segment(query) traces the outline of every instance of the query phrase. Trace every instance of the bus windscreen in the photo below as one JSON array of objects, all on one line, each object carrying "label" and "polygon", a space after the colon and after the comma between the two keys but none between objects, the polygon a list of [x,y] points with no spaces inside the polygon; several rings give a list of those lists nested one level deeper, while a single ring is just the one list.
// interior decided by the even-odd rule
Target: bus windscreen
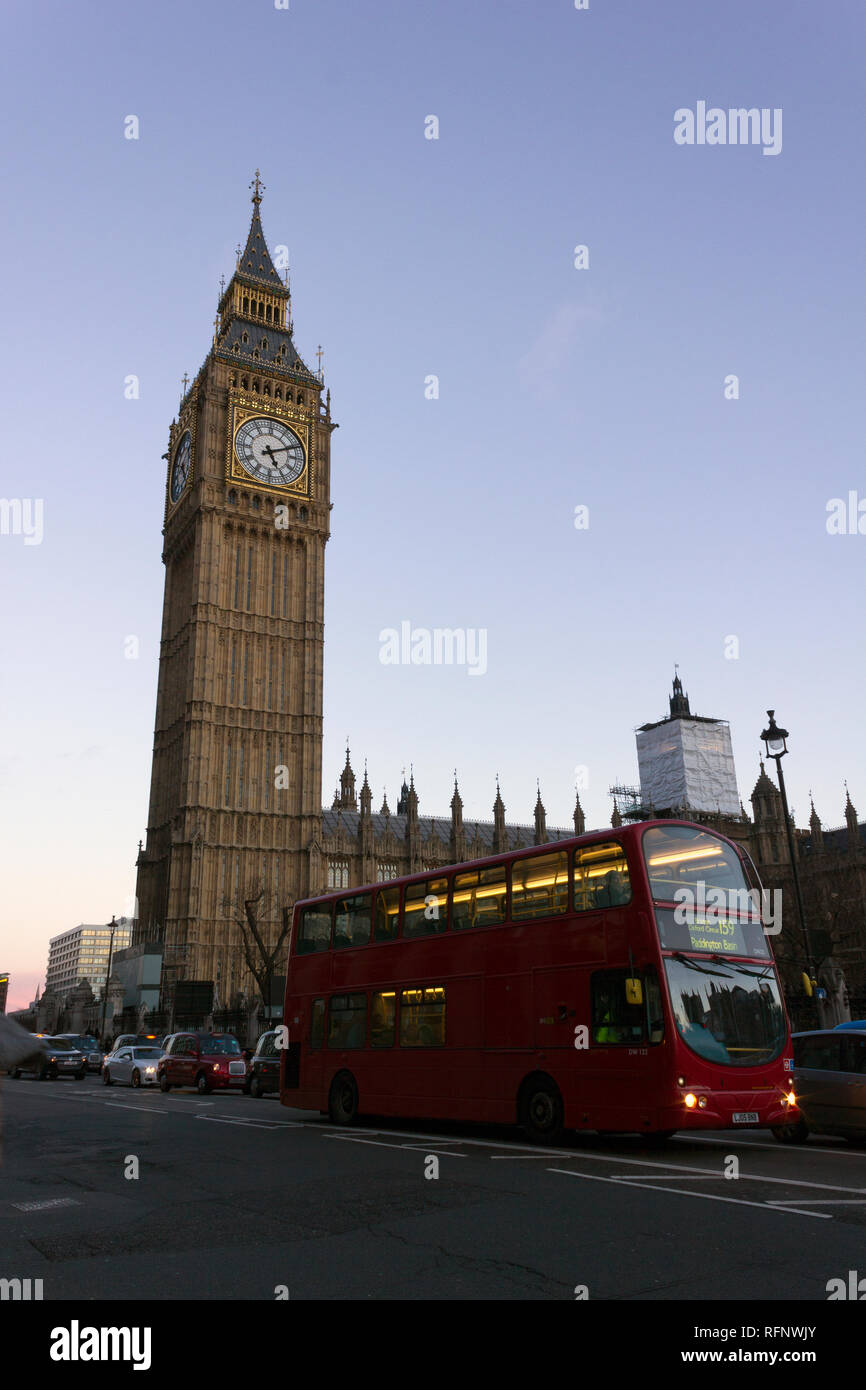
[{"label": "bus windscreen", "polygon": [[734,847],[713,834],[694,827],[673,824],[649,828],[643,835],[643,849],[661,944],[664,949],[707,952],[720,956],[742,956],[769,960],[771,954],[761,919],[759,891],[748,881],[745,868]]}]

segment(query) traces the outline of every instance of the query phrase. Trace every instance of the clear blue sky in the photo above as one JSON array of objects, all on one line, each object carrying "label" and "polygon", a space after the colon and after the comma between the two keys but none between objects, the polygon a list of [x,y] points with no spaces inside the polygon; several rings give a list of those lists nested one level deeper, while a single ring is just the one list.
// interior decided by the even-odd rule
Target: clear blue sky
[{"label": "clear blue sky", "polygon": [[[209,348],[219,283],[249,227],[249,179],[261,167],[267,241],[290,247],[296,344],[310,364],[321,342],[334,411],[332,536],[326,553],[325,800],[330,800],[348,732],[358,773],[366,755],[377,807],[386,783],[393,808],[402,766],[413,763],[423,813],[446,814],[456,765],[468,817],[489,818],[498,771],[509,818],[531,821],[538,776],[550,823],[569,823],[577,764],[588,768],[587,824],[608,823],[612,781],[637,781],[633,727],[663,714],[675,660],[696,711],[728,719],[747,808],[767,706],[793,732],[786,772],[798,823],[806,821],[810,786],[825,824],[842,823],[843,777],[866,813],[862,733],[864,536],[826,534],[826,502],[866,488],[863,463],[863,4],[733,0],[723,6],[600,0],[578,13],[570,0],[292,0],[287,12],[267,0],[63,4],[7,0],[2,17],[5,330],[0,349],[6,403],[1,495],[43,499],[43,543],[0,535],[3,594],[2,758],[4,883],[0,965],[12,972],[11,1006],[26,1002],[44,971],[49,935],[121,912],[133,891],[136,845],[146,826],[163,581],[160,557],[166,439],[184,371],[194,375]],[[674,111],[697,105],[783,109],[783,151],[674,144]],[[379,632],[401,624],[487,630],[488,671],[380,664]],[[589,245],[589,270],[573,268],[575,244]],[[740,400],[724,399],[724,378],[739,376]],[[140,377],[140,399],[123,399],[127,375]],[[427,375],[440,377],[439,400],[424,399]],[[578,504],[590,507],[589,530],[573,527]],[[126,116],[139,117],[140,139],[124,139]],[[426,116],[439,117],[439,140],[424,139]],[[139,638],[139,659],[124,659],[126,637]],[[739,639],[739,659],[725,659],[728,636]]]}]

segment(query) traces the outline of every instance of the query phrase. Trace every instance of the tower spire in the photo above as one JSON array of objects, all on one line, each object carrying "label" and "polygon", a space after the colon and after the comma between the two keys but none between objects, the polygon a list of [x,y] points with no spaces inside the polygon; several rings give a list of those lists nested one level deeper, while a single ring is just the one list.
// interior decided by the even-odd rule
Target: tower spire
[{"label": "tower spire", "polygon": [[258,210],[262,200],[261,193],[265,191],[265,187],[261,182],[259,169],[257,167],[254,179],[250,182],[249,187],[254,189],[251,201]]}]

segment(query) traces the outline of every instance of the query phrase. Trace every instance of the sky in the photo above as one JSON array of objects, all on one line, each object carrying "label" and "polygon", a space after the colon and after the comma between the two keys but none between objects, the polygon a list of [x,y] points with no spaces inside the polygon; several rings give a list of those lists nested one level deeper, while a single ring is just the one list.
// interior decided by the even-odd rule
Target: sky
[{"label": "sky", "polygon": [[[2,619],[5,653],[0,681],[3,883],[0,968],[11,971],[9,1008],[26,1005],[45,972],[49,936],[130,911],[147,815],[164,573],[161,558],[167,438],[186,372],[194,376],[209,350],[221,274],[230,277],[251,216],[249,182],[260,168],[268,247],[288,246],[296,346],[312,367],[320,344],[332,405],[332,530],[326,553],[323,800],[329,805],[349,737],[354,767],[394,809],[403,769],[412,766],[422,814],[447,815],[456,767],[467,820],[491,818],[497,773],[509,820],[530,824],[539,782],[550,825],[570,825],[577,778],[589,828],[610,822],[612,783],[637,784],[634,727],[664,715],[676,662],[694,712],[730,720],[740,795],[749,806],[768,707],[791,733],[785,776],[798,825],[808,818],[810,789],[825,826],[842,824],[846,778],[854,804],[866,814],[866,761],[861,728],[866,497],[860,417],[864,368],[862,3],[731,0],[723,6],[653,0],[471,0],[176,0],[135,6],[7,0],[1,16],[5,331],[0,338],[6,440],[0,459]],[[463,630],[487,661],[454,665],[384,664],[382,634],[402,625]],[[759,143],[697,141],[701,111],[765,110],[766,137]]]}]

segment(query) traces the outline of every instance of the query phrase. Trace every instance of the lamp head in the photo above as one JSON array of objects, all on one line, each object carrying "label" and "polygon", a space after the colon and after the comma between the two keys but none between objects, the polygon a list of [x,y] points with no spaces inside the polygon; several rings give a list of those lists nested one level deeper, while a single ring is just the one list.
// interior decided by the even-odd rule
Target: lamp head
[{"label": "lamp head", "polygon": [[767,756],[778,760],[787,753],[786,740],[788,736],[788,731],[777,726],[774,716],[774,710],[768,710],[769,723],[767,728],[762,732],[761,738],[765,743]]}]

